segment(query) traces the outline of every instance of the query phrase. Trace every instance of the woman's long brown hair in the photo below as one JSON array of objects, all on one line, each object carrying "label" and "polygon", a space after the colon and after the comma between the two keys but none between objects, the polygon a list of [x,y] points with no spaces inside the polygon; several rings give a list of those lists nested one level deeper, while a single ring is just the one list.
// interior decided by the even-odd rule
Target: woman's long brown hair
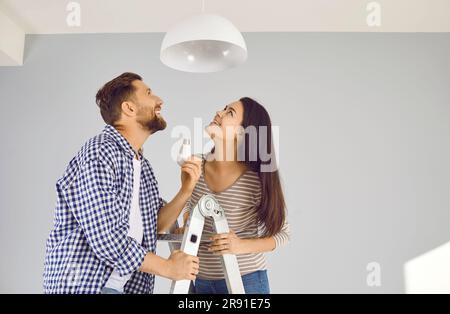
[{"label": "woman's long brown hair", "polygon": [[[245,148],[245,158],[244,162],[248,168],[258,173],[262,187],[261,202],[257,212],[258,222],[263,228],[265,236],[272,236],[281,230],[286,217],[285,202],[278,169],[276,165],[275,154],[272,137],[272,126],[270,116],[264,107],[256,101],[248,97],[240,98],[240,101],[243,105],[244,111],[242,126],[245,129],[250,126],[254,126],[256,129],[257,140],[256,161],[253,154],[255,147],[251,148],[252,142],[250,139],[251,134],[245,132],[244,150]],[[259,138],[264,135],[266,142],[262,149],[266,150],[264,153],[271,157],[267,160],[261,160],[261,154],[260,152],[261,144],[264,139]],[[275,165],[271,171],[262,171],[263,165]],[[265,135],[260,133],[260,127],[266,127]]]}]

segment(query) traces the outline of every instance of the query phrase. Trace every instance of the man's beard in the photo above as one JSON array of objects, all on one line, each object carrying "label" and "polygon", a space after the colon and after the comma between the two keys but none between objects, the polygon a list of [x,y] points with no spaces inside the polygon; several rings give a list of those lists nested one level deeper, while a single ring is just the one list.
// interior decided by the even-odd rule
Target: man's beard
[{"label": "man's beard", "polygon": [[156,114],[152,119],[148,120],[143,120],[139,119],[138,121],[144,129],[145,129],[151,132],[152,134],[158,131],[163,130],[166,128],[167,124],[165,120],[161,117],[158,117]]}]

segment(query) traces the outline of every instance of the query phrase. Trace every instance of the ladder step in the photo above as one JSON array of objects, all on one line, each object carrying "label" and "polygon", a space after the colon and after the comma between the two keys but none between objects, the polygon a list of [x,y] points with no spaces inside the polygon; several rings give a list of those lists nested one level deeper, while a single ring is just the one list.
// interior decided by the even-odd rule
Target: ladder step
[{"label": "ladder step", "polygon": [[[158,234],[157,236],[157,240],[159,241],[163,241],[173,243],[181,243],[183,239],[184,234]],[[202,243],[207,243],[212,242],[210,239],[204,236],[203,235],[200,241]]]}]

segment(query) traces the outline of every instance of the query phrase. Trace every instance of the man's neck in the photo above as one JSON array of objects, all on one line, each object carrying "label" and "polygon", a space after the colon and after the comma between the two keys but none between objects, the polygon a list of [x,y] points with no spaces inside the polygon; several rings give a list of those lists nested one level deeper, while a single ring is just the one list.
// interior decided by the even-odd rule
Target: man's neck
[{"label": "man's neck", "polygon": [[118,132],[123,136],[132,147],[136,158],[139,159],[139,152],[145,142],[151,134],[151,132],[144,130],[141,126],[135,125],[123,126],[125,125],[120,125],[115,127]]}]

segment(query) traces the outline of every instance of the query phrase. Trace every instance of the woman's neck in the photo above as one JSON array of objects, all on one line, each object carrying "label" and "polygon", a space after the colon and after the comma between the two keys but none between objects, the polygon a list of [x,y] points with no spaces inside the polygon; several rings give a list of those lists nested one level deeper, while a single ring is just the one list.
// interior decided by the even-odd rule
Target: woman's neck
[{"label": "woman's neck", "polygon": [[229,152],[233,150],[228,150],[224,149],[222,145],[216,145],[214,149],[213,158],[209,159],[209,163],[214,172],[219,173],[228,173],[237,171],[242,172],[246,169],[246,165],[238,160],[236,150],[233,155]]},{"label": "woman's neck", "polygon": [[215,161],[219,162],[224,164],[224,165],[232,163],[237,163],[238,161],[238,155],[236,146],[237,146],[234,142],[216,141],[215,143],[213,156]]}]

